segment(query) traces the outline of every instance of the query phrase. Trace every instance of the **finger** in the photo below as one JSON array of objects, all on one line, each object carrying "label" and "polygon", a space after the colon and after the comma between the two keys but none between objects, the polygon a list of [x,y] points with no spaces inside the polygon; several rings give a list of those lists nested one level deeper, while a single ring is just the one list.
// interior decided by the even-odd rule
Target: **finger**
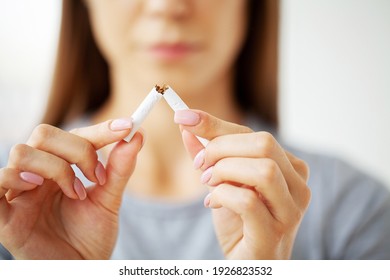
[{"label": "finger", "polygon": [[42,124],[35,128],[27,143],[30,146],[57,156],[72,164],[76,164],[88,179],[96,183],[102,183],[100,178],[96,172],[101,171],[101,165],[98,161],[98,158],[95,146],[87,140],[79,136],[62,130],[53,126]]},{"label": "finger", "polygon": [[264,158],[259,159],[245,158],[227,158],[220,161],[214,166],[204,171],[201,177],[201,182],[213,186],[217,186],[223,183],[232,183],[236,186],[241,186],[250,187],[256,191],[260,196],[264,204],[275,219],[282,221],[288,219],[290,209],[295,205],[288,188],[287,184],[279,167],[273,160]]},{"label": "finger", "polygon": [[99,124],[87,127],[74,129],[69,133],[50,125],[42,124],[36,127],[27,143],[28,145],[56,155],[71,163],[76,164],[82,171],[87,178],[91,181],[102,184],[102,176],[98,176],[97,172],[102,175],[102,166],[97,160],[96,150],[104,146],[120,140],[130,132],[132,125],[131,119],[117,119],[107,121]]},{"label": "finger", "polygon": [[[30,178],[34,179],[34,175],[35,174],[26,172],[20,173],[20,171],[14,169],[8,168],[4,168],[0,169],[0,198],[2,198],[8,191],[12,189],[20,191],[30,190],[35,188],[38,184],[38,183],[42,184],[43,183],[43,178],[39,176],[42,179],[40,183],[36,179],[36,183],[28,182],[29,177]],[[25,177],[25,180],[21,179]]]},{"label": "finger", "polygon": [[[8,201],[11,200],[20,193],[24,191],[28,191],[34,189],[39,185],[43,184],[43,178],[38,175],[32,173],[26,172],[21,173],[17,170],[9,168],[2,168],[0,171],[0,226],[3,223],[7,216],[8,218],[9,208]],[[7,197],[5,196],[7,193]]]},{"label": "finger", "polygon": [[237,157],[260,158],[272,158],[279,164],[283,165],[285,169],[290,168],[287,156],[286,156],[284,151],[273,136],[267,132],[263,131],[261,132],[242,134],[234,134],[221,136],[216,138],[212,141],[209,144],[206,148],[205,162],[203,168],[206,168],[214,164],[221,159],[228,157]]},{"label": "finger", "polygon": [[284,223],[275,220],[269,212],[267,208],[261,200],[259,200],[255,192],[245,188],[239,188],[225,184],[222,184],[205,198],[205,206],[213,209],[226,208],[238,214],[242,220],[242,229],[245,242],[248,247],[266,251],[278,248],[283,239],[290,239],[289,235],[295,231],[303,216],[302,212],[298,208],[291,209],[290,219]]},{"label": "finger", "polygon": [[254,133],[226,135],[218,137],[209,143],[205,149],[203,164],[200,168],[204,170],[211,166],[215,165],[215,163],[224,158],[233,157],[262,158],[267,158],[271,159],[277,163],[285,178],[291,192],[294,193],[294,197],[300,193],[302,184],[303,181],[293,167],[284,150],[279,144],[272,134],[264,131]]},{"label": "finger", "polygon": [[36,174],[29,172],[21,172],[17,170],[9,168],[0,169],[0,198],[9,190],[26,191],[31,190],[35,188],[39,185],[42,185],[44,181],[44,178]]},{"label": "finger", "polygon": [[188,153],[190,154],[191,158],[195,158],[195,157],[200,151],[204,149],[204,147],[196,137],[195,135],[191,133],[186,130],[182,130],[182,139],[185,147]]},{"label": "finger", "polygon": [[[185,110],[181,111],[177,111],[175,115],[175,122],[181,124],[181,128],[201,137],[212,140],[209,142],[204,151],[200,150],[198,146],[190,146],[186,147],[194,158],[194,167],[204,170],[213,165],[219,160],[226,157],[259,157],[270,158],[277,162],[286,180],[293,198],[302,206],[307,205],[310,196],[309,191],[305,183],[293,167],[286,154],[282,148],[271,134],[267,132],[248,133],[253,131],[247,127],[224,121],[198,110]],[[177,118],[176,114],[181,114]],[[191,114],[188,118],[185,117]]]},{"label": "finger", "polygon": [[40,176],[46,179],[55,181],[67,197],[74,199],[79,199],[79,196],[84,188],[79,180],[76,178],[73,170],[68,162],[52,154],[39,150],[33,148],[27,145],[22,144],[18,144],[11,149],[8,165],[7,167],[13,169],[30,172]]},{"label": "finger", "polygon": [[262,202],[254,191],[244,188],[239,188],[226,184],[221,184],[210,193],[205,199],[204,203],[206,207],[216,209],[224,207],[239,215],[243,221],[244,234],[251,234],[255,241],[258,237],[255,236],[266,227],[272,223],[273,219],[267,208]]},{"label": "finger", "polygon": [[[79,128],[71,130],[71,133],[76,135],[86,140],[93,145],[94,149],[97,150],[105,146],[116,142],[121,140],[127,136],[130,132],[132,128],[132,118],[122,118],[120,119],[110,120],[94,125],[82,128]],[[105,184],[106,178],[106,173],[102,164],[98,162],[94,172],[100,185]],[[83,172],[85,171],[81,168],[80,168]]]},{"label": "finger", "polygon": [[285,151],[286,154],[293,167],[298,174],[303,178],[303,180],[307,181],[309,177],[310,172],[308,164],[306,162],[295,156],[291,153],[287,151]]},{"label": "finger", "polygon": [[132,122],[131,118],[123,118],[121,119],[109,120],[98,124],[86,127],[81,128],[77,128],[70,131],[72,134],[76,135],[85,139],[92,144],[95,150],[97,150],[105,146],[119,141],[125,137],[130,133],[132,126]]},{"label": "finger", "polygon": [[106,166],[107,176],[107,181],[103,186],[92,190],[89,196],[91,199],[95,199],[98,203],[107,209],[117,212],[119,209],[122,199],[122,195],[129,179],[134,170],[138,153],[142,147],[144,136],[138,131],[128,144],[126,141],[119,141],[111,152]]},{"label": "finger", "polygon": [[181,125],[182,136],[184,144],[191,157],[197,159],[194,163],[195,168],[198,168],[201,160],[201,155],[198,155],[204,147],[193,135],[196,135],[210,140],[221,135],[253,132],[250,128],[229,122],[217,118],[205,112],[198,110],[180,110],[175,112],[174,121]]},{"label": "finger", "polygon": [[[253,131],[250,128],[240,125],[222,120],[211,115],[205,112],[198,110],[181,110],[176,112],[175,113],[175,122],[181,125],[181,129],[187,130],[193,134],[211,140],[219,136],[229,134],[249,133]],[[191,117],[186,117],[186,115],[191,115]],[[192,119],[192,122],[187,121]]]}]

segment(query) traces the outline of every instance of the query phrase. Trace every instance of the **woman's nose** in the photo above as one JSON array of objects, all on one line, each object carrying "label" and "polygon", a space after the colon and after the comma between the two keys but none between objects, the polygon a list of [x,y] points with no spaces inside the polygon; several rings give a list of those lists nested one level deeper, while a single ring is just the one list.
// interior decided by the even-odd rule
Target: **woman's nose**
[{"label": "woman's nose", "polygon": [[155,17],[170,17],[176,19],[181,19],[189,15],[190,9],[190,0],[145,0],[145,10],[151,15]]}]

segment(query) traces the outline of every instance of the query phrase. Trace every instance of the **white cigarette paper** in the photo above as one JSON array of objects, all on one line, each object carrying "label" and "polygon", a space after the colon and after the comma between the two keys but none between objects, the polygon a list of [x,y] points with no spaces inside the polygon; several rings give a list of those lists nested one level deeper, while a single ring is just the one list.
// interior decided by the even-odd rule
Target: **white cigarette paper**
[{"label": "white cigarette paper", "polygon": [[160,100],[162,96],[163,95],[158,92],[156,87],[154,87],[145,98],[136,110],[131,116],[132,120],[132,129],[130,133],[127,137],[124,138],[125,141],[130,142],[130,141],[141,125],[156,103],[157,104]]},{"label": "white cigarette paper", "polygon": [[[164,86],[164,89],[163,96],[166,101],[169,105],[175,112],[179,110],[185,110],[189,109],[189,108],[179,96],[172,88],[168,86]],[[208,140],[198,136],[196,136],[198,140],[202,143],[203,146],[206,146],[209,142]]]}]

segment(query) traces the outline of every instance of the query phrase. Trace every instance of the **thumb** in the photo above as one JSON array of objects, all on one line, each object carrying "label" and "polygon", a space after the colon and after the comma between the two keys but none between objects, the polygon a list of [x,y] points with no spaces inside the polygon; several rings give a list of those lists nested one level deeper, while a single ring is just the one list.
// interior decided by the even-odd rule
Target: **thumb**
[{"label": "thumb", "polygon": [[187,110],[180,110],[176,111],[174,119],[175,123],[180,125],[181,130],[186,130],[198,136],[206,139],[211,140],[219,136],[230,134],[236,134],[253,132],[250,128],[237,124],[231,122],[225,121],[205,112],[200,110],[189,109]]},{"label": "thumb", "polygon": [[118,211],[122,200],[122,196],[127,183],[135,168],[136,164],[137,156],[143,145],[144,135],[139,132],[137,132],[129,143],[123,140],[117,143],[111,152],[106,167],[107,178],[104,185],[95,187],[93,191],[93,198],[96,199],[99,204],[108,209],[114,211]]},{"label": "thumb", "polygon": [[209,140],[212,140],[217,137],[229,134],[236,134],[253,132],[250,128],[237,124],[222,120],[203,111],[199,110],[187,109],[189,110],[176,110],[174,120],[178,125],[179,123],[183,141],[188,153],[189,153],[193,159],[205,146],[200,142],[198,136]]}]

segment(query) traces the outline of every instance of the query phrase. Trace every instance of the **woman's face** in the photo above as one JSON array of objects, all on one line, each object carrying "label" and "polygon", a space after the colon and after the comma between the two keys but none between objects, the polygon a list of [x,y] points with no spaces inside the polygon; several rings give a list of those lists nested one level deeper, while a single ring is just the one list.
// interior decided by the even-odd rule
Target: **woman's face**
[{"label": "woman's face", "polygon": [[202,88],[227,77],[231,72],[231,68],[242,44],[245,34],[246,26],[247,0],[86,0],[89,11],[92,27],[97,43],[108,62],[114,75],[124,76],[130,82],[140,82],[145,86],[150,87],[157,83],[166,83],[171,85],[175,88]]}]

